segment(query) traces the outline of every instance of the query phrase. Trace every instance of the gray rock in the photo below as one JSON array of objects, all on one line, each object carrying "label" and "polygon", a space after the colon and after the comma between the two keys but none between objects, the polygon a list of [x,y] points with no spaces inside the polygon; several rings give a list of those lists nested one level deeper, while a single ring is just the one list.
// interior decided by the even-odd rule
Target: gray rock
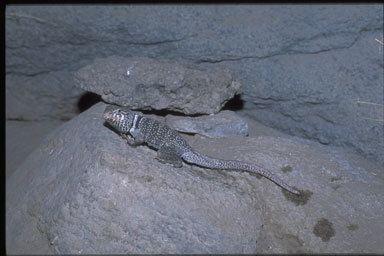
[{"label": "gray rock", "polygon": [[176,61],[164,60],[159,61],[154,59],[137,57],[127,58],[116,56],[112,56],[102,59],[98,59],[75,73],[75,81],[80,88],[101,95],[104,101],[113,104],[129,107],[133,109],[154,109],[161,110],[165,109],[182,112],[186,114],[209,114],[218,112],[228,100],[232,98],[240,89],[240,83],[236,82],[228,69],[222,67],[210,68],[205,68],[197,65],[185,64]]},{"label": "gray rock", "polygon": [[100,103],[61,126],[49,135],[10,178],[6,185],[7,192],[6,211],[7,252],[15,254],[31,253],[50,254],[179,253],[381,253],[384,248],[383,226],[384,196],[384,173],[382,167],[341,149],[287,136],[283,137],[262,136],[255,138],[237,136],[214,139],[203,138],[196,136],[187,138],[191,145],[203,153],[226,159],[236,159],[256,163],[273,171],[288,183],[302,190],[303,196],[296,197],[286,193],[268,180],[243,172],[212,170],[186,165],[180,169],[159,163],[155,158],[156,153],[146,146],[131,147],[113,131],[103,125],[102,114],[106,104]]},{"label": "gray rock", "polygon": [[206,136],[212,138],[224,137],[232,135],[248,136],[248,124],[245,119],[242,118],[233,111],[225,110],[213,115],[194,117],[183,117],[171,115],[167,115],[165,118],[165,123],[169,126],[180,132],[194,134],[198,134]]},{"label": "gray rock", "polygon": [[[12,176],[7,184],[8,194],[7,203],[7,252],[16,254],[31,253],[30,248],[38,248],[35,253],[73,254],[78,253],[94,254],[139,253],[253,253],[256,247],[257,231],[260,227],[256,201],[252,198],[250,186],[237,181],[230,176],[220,175],[207,171],[194,170],[189,166],[178,169],[162,164],[154,159],[155,153],[147,147],[132,148],[115,133],[103,125],[102,113],[106,105],[100,103],[60,127],[47,137]],[[31,235],[34,229],[35,235],[25,238],[25,234]],[[37,236],[42,238],[36,242]]]},{"label": "gray rock", "polygon": [[6,147],[6,180],[13,173],[29,154],[33,152],[35,148],[39,145],[43,138],[45,137],[56,128],[64,122],[62,121],[54,121],[6,121],[5,123],[6,133],[5,131],[6,137],[5,141]]},{"label": "gray rock", "polygon": [[[377,29],[367,30],[363,29],[350,41],[345,39],[344,46],[332,51],[323,50],[312,54],[301,54],[272,57],[264,60],[259,60],[254,62],[255,67],[258,71],[258,78],[254,79],[252,88],[245,86],[243,94],[245,114],[271,127],[275,127],[287,133],[313,139],[322,143],[349,147],[368,157],[384,161],[384,134],[383,123],[384,111],[383,48],[373,38],[379,38]],[[250,66],[249,62],[243,65]]]},{"label": "gray rock", "polygon": [[242,84],[244,105],[247,114],[265,124],[293,134],[331,144],[353,148],[361,154],[384,162],[383,149],[383,63],[383,27],[383,4],[336,5],[263,5],[215,6],[197,5],[189,6],[171,5],[157,6],[137,5],[115,6],[6,6],[6,72],[7,118],[28,119],[46,118],[53,119],[67,118],[75,115],[71,104],[80,97],[72,79],[72,73],[89,64],[95,59],[115,55],[126,57],[140,56],[161,59],[188,60],[208,67],[218,65],[227,66]]},{"label": "gray rock", "polygon": [[[6,118],[13,120],[26,120],[30,121],[41,120],[69,120],[75,115],[79,113],[78,103],[81,96],[84,92],[80,89],[75,87],[72,78],[72,73],[63,71],[49,72],[36,76],[32,75],[22,75],[10,73],[6,75]],[[68,80],[73,82],[68,85]]]}]

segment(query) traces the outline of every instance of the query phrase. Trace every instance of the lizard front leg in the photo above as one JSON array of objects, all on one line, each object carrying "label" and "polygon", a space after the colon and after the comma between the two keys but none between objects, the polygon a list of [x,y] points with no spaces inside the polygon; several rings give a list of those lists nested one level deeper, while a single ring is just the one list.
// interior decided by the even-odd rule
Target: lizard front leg
[{"label": "lizard front leg", "polygon": [[123,134],[119,134],[125,139],[126,139],[127,143],[132,146],[136,146],[142,144],[143,144],[144,141],[143,136],[135,136],[137,137],[131,136],[132,135],[125,133],[121,133]]}]

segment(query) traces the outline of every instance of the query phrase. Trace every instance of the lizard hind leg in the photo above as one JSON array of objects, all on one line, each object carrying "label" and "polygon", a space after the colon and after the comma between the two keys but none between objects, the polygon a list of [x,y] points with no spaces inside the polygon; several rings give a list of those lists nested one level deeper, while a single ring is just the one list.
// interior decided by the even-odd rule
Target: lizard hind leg
[{"label": "lizard hind leg", "polygon": [[182,158],[181,158],[173,147],[163,145],[157,152],[157,157],[156,157],[160,162],[172,164],[174,167],[178,168],[182,167],[183,163]]}]

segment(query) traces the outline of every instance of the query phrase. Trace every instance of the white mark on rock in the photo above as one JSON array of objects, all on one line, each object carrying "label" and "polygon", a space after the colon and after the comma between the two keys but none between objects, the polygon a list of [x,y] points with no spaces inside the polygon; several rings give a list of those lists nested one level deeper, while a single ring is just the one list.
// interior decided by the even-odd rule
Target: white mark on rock
[{"label": "white mark on rock", "polygon": [[51,241],[51,245],[53,245],[56,240],[57,240],[58,236],[55,236],[53,240]]},{"label": "white mark on rock", "polygon": [[129,77],[131,73],[133,68],[134,68],[135,64],[134,64],[130,66],[129,66],[126,73],[128,77]]}]

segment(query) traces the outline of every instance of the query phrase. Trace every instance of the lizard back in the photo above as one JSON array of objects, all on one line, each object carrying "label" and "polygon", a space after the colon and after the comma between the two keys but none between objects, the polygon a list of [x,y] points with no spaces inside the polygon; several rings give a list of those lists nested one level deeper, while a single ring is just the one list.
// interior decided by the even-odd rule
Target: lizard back
[{"label": "lizard back", "polygon": [[177,152],[181,155],[186,152],[192,151],[192,148],[188,144],[181,136],[178,132],[163,124],[156,120],[142,116],[137,123],[137,127],[141,132],[143,136],[144,141],[149,145],[157,149],[158,149],[165,145],[176,147],[178,149]]}]

